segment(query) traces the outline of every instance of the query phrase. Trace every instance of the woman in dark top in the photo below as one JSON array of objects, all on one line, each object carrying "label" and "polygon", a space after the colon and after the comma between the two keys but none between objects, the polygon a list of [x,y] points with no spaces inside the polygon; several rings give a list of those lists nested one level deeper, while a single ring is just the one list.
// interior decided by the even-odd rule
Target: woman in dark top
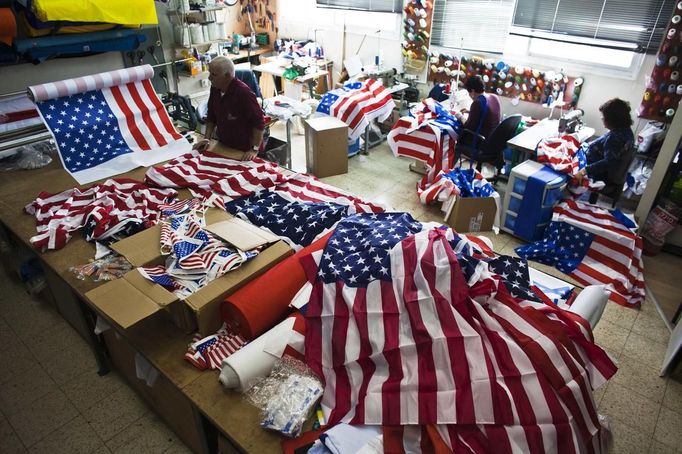
[{"label": "woman in dark top", "polygon": [[[480,76],[476,75],[468,78],[463,86],[468,92],[473,102],[470,107],[468,116],[465,121],[461,114],[456,115],[459,120],[463,122],[463,128],[488,137],[496,127],[500,124],[501,118],[501,110],[499,98],[495,94],[489,93],[484,93],[484,83]],[[460,138],[466,142],[466,137]]]},{"label": "woman in dark top", "polygon": [[609,170],[618,167],[621,160],[627,158],[625,151],[634,141],[634,136],[631,128],[632,122],[629,103],[618,98],[614,98],[601,105],[599,109],[602,114],[602,121],[608,132],[588,144],[586,154],[587,166],[578,173],[577,177],[579,180],[588,175],[592,180],[609,183]]}]

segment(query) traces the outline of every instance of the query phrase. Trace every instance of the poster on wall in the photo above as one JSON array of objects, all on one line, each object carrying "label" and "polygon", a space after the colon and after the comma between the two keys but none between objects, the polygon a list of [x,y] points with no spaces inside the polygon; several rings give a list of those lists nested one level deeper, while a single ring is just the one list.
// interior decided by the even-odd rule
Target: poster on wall
[{"label": "poster on wall", "polygon": [[550,106],[557,101],[563,101],[568,108],[576,107],[584,81],[583,77],[567,76],[563,71],[541,71],[537,69],[524,66],[512,66],[502,61],[497,61],[476,56],[470,57],[462,57],[461,62],[454,56],[443,53],[439,54],[431,53],[429,60],[429,71],[428,80],[438,83],[449,83],[459,77],[460,84],[465,83],[467,78],[478,74],[483,80],[486,92],[496,93],[497,95]]},{"label": "poster on wall", "polygon": [[414,74],[418,75],[423,73],[428,60],[430,37],[432,22],[433,3],[432,0],[409,0],[406,5],[403,11],[403,40],[401,44],[402,50],[404,71],[408,74]]},{"label": "poster on wall", "polygon": [[682,69],[682,1],[677,3],[667,27],[661,43],[653,70],[648,80],[642,101],[637,111],[638,117],[661,122],[670,123],[678,108],[682,93],[682,81],[679,74]]}]

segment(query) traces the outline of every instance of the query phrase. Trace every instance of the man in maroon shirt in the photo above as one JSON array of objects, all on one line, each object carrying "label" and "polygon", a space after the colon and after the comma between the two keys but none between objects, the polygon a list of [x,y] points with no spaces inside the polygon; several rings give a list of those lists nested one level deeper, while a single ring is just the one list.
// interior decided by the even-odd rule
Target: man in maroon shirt
[{"label": "man in maroon shirt", "polygon": [[209,79],[211,83],[211,89],[209,98],[205,139],[197,143],[193,148],[201,150],[209,149],[211,145],[211,139],[215,130],[219,142],[227,146],[244,152],[242,160],[251,160],[258,154],[263,138],[265,124],[263,114],[254,94],[246,84],[235,78],[234,63],[229,59],[221,56],[212,60],[209,65]]}]

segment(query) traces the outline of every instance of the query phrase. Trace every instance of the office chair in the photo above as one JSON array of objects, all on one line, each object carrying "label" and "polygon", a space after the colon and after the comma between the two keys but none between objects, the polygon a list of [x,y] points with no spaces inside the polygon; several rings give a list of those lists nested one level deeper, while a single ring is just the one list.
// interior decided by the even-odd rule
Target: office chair
[{"label": "office chair", "polygon": [[612,199],[612,208],[614,208],[619,200],[623,190],[627,176],[628,171],[636,153],[636,147],[634,142],[629,142],[626,146],[621,160],[615,165],[610,168],[607,176],[608,180],[605,187],[598,191],[594,191],[590,194],[589,203],[596,204],[600,194]]},{"label": "office chair", "polygon": [[495,182],[504,164],[503,151],[506,147],[507,141],[514,137],[521,121],[521,115],[511,115],[503,120],[492,132],[488,138],[464,128],[462,135],[468,134],[479,137],[474,147],[468,144],[458,143],[455,150],[455,160],[461,160],[462,155],[477,163],[476,170],[481,171],[483,163],[490,163],[495,165],[497,172],[491,182]]}]

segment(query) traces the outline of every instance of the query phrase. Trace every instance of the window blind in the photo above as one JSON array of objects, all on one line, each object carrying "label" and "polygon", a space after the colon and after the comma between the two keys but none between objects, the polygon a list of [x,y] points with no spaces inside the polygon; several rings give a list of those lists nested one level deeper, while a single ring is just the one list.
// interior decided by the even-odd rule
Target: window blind
[{"label": "window blind", "polygon": [[613,47],[618,47],[618,43],[627,43],[636,45],[636,52],[656,53],[676,1],[677,0],[517,0],[513,17],[514,32],[530,36],[539,31],[557,35],[557,39],[569,41],[574,37],[611,41],[615,42]]},{"label": "window blind", "polygon": [[513,10],[514,0],[435,0],[432,24],[432,44],[448,48],[459,49],[461,44],[464,50],[497,53],[501,53],[504,49],[506,39],[509,32]]},{"label": "window blind", "polygon": [[386,12],[399,13],[402,9],[402,0],[315,0],[318,7],[328,8],[345,9],[380,12]]}]

